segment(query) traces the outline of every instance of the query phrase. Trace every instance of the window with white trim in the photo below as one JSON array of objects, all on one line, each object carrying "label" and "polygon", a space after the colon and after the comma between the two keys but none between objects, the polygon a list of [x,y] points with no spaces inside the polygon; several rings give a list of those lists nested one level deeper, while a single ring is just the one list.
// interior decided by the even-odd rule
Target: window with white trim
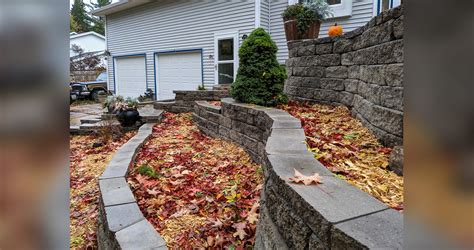
[{"label": "window with white trim", "polygon": [[401,4],[401,0],[375,0],[374,3],[374,16],[378,15],[385,10],[399,6]]},{"label": "window with white trim", "polygon": [[[329,4],[333,14],[333,16],[328,18],[336,18],[350,16],[352,15],[352,0],[326,0],[328,4]],[[289,0],[289,5],[298,3],[302,3],[306,1],[302,0]]]}]

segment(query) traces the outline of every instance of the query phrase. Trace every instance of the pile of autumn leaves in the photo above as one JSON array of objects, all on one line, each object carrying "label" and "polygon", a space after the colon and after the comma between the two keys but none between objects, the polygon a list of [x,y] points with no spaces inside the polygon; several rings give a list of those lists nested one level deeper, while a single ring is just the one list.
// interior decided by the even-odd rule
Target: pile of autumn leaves
[{"label": "pile of autumn leaves", "polygon": [[133,136],[135,132],[124,133],[121,138],[116,141],[110,141],[99,147],[93,147],[94,142],[101,139],[96,136],[89,135],[79,136],[71,136],[70,141],[70,239],[71,249],[94,249],[97,245],[96,230],[97,232],[98,201],[99,197],[98,178],[103,172],[116,150]]},{"label": "pile of autumn leaves", "polygon": [[192,122],[190,114],[178,114],[165,113],[165,118],[162,123],[154,127],[152,137],[141,150],[137,156],[136,163],[129,176],[128,181],[134,192],[140,208],[146,217],[165,240],[169,248],[242,248],[253,246],[255,239],[255,234],[258,217],[259,201],[263,180],[261,167],[253,163],[245,151],[234,144],[223,140],[211,138],[202,134]]},{"label": "pile of autumn leaves", "polygon": [[321,163],[340,178],[345,180],[390,206],[395,209],[399,210],[403,210],[403,177],[399,176],[387,169],[391,149],[382,146],[368,129],[363,126],[360,122],[352,117],[346,107],[342,106],[335,107],[326,105],[301,103],[291,102],[287,105],[280,106],[281,109],[285,110],[295,117],[301,120],[307,138],[306,142],[309,149]]}]

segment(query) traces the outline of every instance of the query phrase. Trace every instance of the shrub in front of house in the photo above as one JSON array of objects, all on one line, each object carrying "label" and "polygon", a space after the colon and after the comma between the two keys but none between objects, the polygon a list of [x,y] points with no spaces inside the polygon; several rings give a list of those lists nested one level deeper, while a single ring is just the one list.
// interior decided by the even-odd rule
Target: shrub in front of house
[{"label": "shrub in front of house", "polygon": [[285,68],[279,64],[276,54],[278,49],[275,43],[267,32],[262,28],[257,28],[250,34],[248,38],[244,40],[239,51],[240,64],[236,80],[231,87],[231,96],[238,101],[248,103],[265,106],[275,106],[279,104],[285,103],[289,100],[283,92],[284,82],[287,77]]}]

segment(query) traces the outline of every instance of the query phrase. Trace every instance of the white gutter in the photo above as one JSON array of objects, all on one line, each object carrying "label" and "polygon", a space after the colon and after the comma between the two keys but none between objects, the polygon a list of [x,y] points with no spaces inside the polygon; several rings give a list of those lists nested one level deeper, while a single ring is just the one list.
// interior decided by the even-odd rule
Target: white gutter
[{"label": "white gutter", "polygon": [[121,0],[121,1],[114,3],[108,5],[90,12],[92,15],[99,16],[104,16],[119,12],[125,10],[141,5],[154,1],[152,0]]}]

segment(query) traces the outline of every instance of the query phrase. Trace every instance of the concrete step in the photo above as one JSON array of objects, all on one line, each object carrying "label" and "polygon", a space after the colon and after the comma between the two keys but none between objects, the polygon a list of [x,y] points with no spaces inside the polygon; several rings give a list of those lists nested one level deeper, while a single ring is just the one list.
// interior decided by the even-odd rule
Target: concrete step
[{"label": "concrete step", "polygon": [[139,108],[138,111],[140,115],[142,122],[149,123],[157,123],[161,121],[162,117],[162,115],[164,111],[160,109],[157,109],[153,106],[155,105],[146,105],[146,106]]},{"label": "concrete step", "polygon": [[103,120],[99,117],[95,117],[97,118],[88,118],[82,119],[80,120],[81,124],[94,124],[99,122]]},{"label": "concrete step", "polygon": [[172,108],[170,107],[173,107],[176,103],[175,101],[171,101],[169,102],[155,102],[153,105],[154,109],[159,110],[168,110]]}]

